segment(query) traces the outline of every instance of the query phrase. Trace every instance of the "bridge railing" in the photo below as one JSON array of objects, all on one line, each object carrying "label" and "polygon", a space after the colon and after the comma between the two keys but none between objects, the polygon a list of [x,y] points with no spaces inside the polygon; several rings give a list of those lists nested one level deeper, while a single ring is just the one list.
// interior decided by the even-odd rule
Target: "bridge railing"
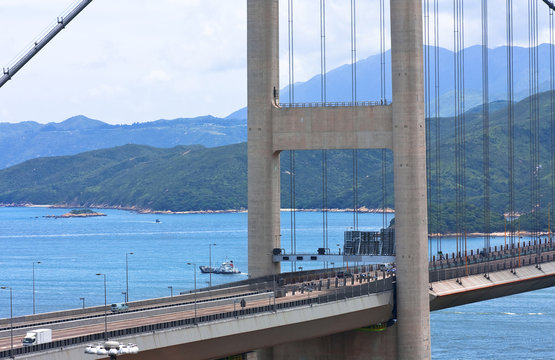
[{"label": "bridge railing", "polygon": [[[281,310],[326,303],[393,290],[395,285],[395,276],[391,274],[391,276],[364,282],[359,276],[358,284],[346,286],[346,282],[324,295],[310,296],[312,290],[306,291],[307,297],[292,301],[275,303],[275,297],[269,297],[269,305],[242,308],[237,310],[171,321],[117,330],[108,331],[106,335],[110,339],[180,327],[193,326],[203,323],[214,322],[234,318],[239,318],[257,314],[277,312]],[[16,356],[35,352],[51,350],[72,346],[103,341],[106,333],[102,332],[52,342],[28,347],[16,347],[12,355]],[[11,356],[10,350],[0,351],[0,358],[7,358]],[[351,283],[354,284],[354,278]]]},{"label": "bridge railing", "polygon": [[521,247],[516,244],[513,246],[501,246],[499,251],[496,246],[493,251],[472,253],[467,256],[458,255],[444,258],[430,262],[430,282],[445,280],[456,278],[469,275],[486,274],[491,272],[517,268],[522,266],[533,265],[540,266],[543,262],[555,261],[555,245],[551,240],[547,240],[542,243],[541,240],[537,244],[529,243]]},{"label": "bridge railing", "polygon": [[386,106],[392,104],[386,100],[384,101],[373,101],[339,102],[314,102],[292,103],[279,103],[278,106],[282,108],[305,108],[328,107],[350,107],[357,106],[361,107],[366,106]]}]

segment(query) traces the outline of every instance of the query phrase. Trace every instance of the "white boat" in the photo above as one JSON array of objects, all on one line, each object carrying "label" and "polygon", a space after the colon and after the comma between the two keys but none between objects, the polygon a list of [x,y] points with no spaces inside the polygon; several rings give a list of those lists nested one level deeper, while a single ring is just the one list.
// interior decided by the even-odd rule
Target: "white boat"
[{"label": "white boat", "polygon": [[202,273],[206,273],[227,274],[239,274],[241,270],[239,270],[234,266],[233,261],[229,260],[231,261],[225,261],[218,267],[201,266],[199,267]]}]

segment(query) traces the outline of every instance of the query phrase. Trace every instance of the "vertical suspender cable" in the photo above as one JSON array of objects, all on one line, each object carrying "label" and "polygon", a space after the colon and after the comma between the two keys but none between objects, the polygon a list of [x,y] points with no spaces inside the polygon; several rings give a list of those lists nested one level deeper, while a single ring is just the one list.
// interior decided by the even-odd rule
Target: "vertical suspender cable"
[{"label": "vertical suspender cable", "polygon": [[509,224],[509,246],[513,249],[515,242],[515,223],[514,219],[515,215],[514,202],[514,103],[514,90],[513,67],[513,28],[512,5],[512,0],[506,0],[506,30],[507,52],[507,95],[508,105],[507,110],[508,114],[508,173],[509,177],[508,182],[509,204],[508,208]]},{"label": "vertical suspender cable", "polygon": [[387,84],[386,79],[386,28],[385,5],[385,0],[380,0],[380,62],[380,66],[381,88],[381,102],[383,105],[387,105],[386,84]]},{"label": "vertical suspender cable", "polygon": [[531,230],[532,238],[535,242],[539,240],[539,232],[540,230],[539,219],[541,207],[540,198],[540,172],[541,166],[539,162],[539,99],[538,94],[539,90],[538,67],[538,32],[537,9],[537,0],[528,0],[529,50],[529,94],[530,98],[529,102],[530,122],[530,166],[531,200],[532,229]]},{"label": "vertical suspender cable", "polygon": [[434,59],[434,75],[435,85],[434,89],[435,109],[435,146],[436,162],[435,166],[436,190],[436,204],[437,212],[436,219],[438,236],[436,243],[436,248],[439,254],[442,256],[442,248],[441,244],[442,236],[442,230],[441,223],[442,219],[441,202],[441,180],[440,176],[441,170],[441,159],[440,146],[441,142],[440,121],[440,108],[439,89],[440,85],[439,52],[439,0],[435,0],[434,5],[434,50],[435,54]]},{"label": "vertical suspender cable", "polygon": [[289,90],[289,102],[292,103],[294,102],[294,49],[293,24],[293,0],[288,0],[288,62],[289,70],[288,68],[289,82],[288,86]]},{"label": "vertical suspender cable", "polygon": [[[320,64],[321,76],[321,99],[322,105],[326,105],[326,28],[326,0],[320,0],[320,40],[321,60]],[[327,184],[327,150],[323,148],[322,153],[322,212],[323,234],[323,243],[322,247],[325,249],[329,249],[328,240],[328,207]],[[327,261],[326,263],[326,269],[327,267]]]},{"label": "vertical suspender cable", "polygon": [[460,40],[459,35],[460,27],[459,23],[460,19],[459,10],[459,0],[453,0],[453,7],[454,29],[453,37],[454,36],[454,107],[455,133],[455,163],[456,207],[455,211],[456,215],[456,256],[459,258],[460,250],[461,223],[461,212],[460,208],[461,204],[461,187],[462,185],[460,179],[460,140],[459,136],[460,128],[459,124],[460,118],[460,65]]},{"label": "vertical suspender cable", "polygon": [[[357,83],[356,58],[357,60],[356,51],[356,0],[351,0],[351,61],[352,83],[351,81],[352,89],[352,106],[357,106]],[[353,149],[352,155],[353,163],[353,226],[354,230],[358,230],[358,154],[357,149]]]},{"label": "vertical suspender cable", "polygon": [[467,228],[466,219],[467,219],[466,212],[466,203],[467,205],[466,196],[466,138],[465,140],[466,132],[466,118],[465,110],[466,112],[465,95],[465,59],[464,55],[465,51],[464,47],[465,45],[464,12],[464,4],[463,0],[460,0],[460,14],[461,18],[460,25],[461,30],[459,32],[461,40],[461,63],[460,67],[461,77],[461,99],[462,97],[461,106],[461,143],[462,151],[461,158],[462,162],[461,166],[462,176],[462,219],[464,239],[465,264],[467,259],[466,254],[467,250],[466,241]]},{"label": "vertical suspender cable", "polygon": [[535,52],[535,89],[536,93],[535,100],[535,112],[536,116],[535,127],[535,152],[537,173],[536,176],[536,202],[537,206],[536,229],[538,241],[539,237],[541,229],[540,226],[541,204],[541,178],[540,171],[542,168],[540,154],[540,116],[539,112],[540,106],[540,99],[539,94],[540,90],[539,81],[539,47],[538,10],[538,0],[534,0],[534,16],[535,24],[534,22],[535,46],[534,48]]},{"label": "vertical suspender cable", "polygon": [[[295,191],[296,193],[295,174],[295,154],[294,150],[290,150],[289,154],[290,166],[290,202],[291,210],[290,208],[291,222],[291,247],[292,253],[296,253],[296,214],[295,210],[296,206]],[[293,0],[288,0],[288,35],[289,57],[289,102],[294,104],[294,39],[293,16]],[[293,272],[296,266],[296,262],[291,262],[291,271]]]},{"label": "vertical suspender cable", "polygon": [[534,146],[534,106],[532,97],[534,96],[534,62],[533,39],[534,35],[533,32],[533,12],[532,7],[533,0],[528,0],[528,46],[528,76],[529,88],[528,86],[529,94],[529,124],[530,128],[529,135],[529,164],[530,168],[529,173],[530,195],[530,214],[532,217],[532,225],[530,229],[532,241],[536,240],[535,226],[534,225],[536,216],[535,211],[535,164],[534,157],[535,153]]},{"label": "vertical suspender cable", "polygon": [[[385,0],[380,0],[380,104],[387,105],[386,94],[386,79],[385,56]],[[382,149],[381,153],[382,187],[382,229],[386,229],[388,226],[387,203],[387,156],[386,149]]]},{"label": "vertical suspender cable", "polygon": [[528,77],[529,87],[528,85],[529,94],[528,92],[529,100],[529,124],[530,128],[529,133],[529,167],[530,165],[529,173],[530,195],[530,215],[532,216],[531,227],[529,230],[531,234],[531,239],[535,242],[536,236],[533,224],[535,223],[534,205],[535,195],[535,179],[534,144],[533,126],[534,122],[534,109],[532,96],[534,95],[533,70],[534,72],[533,65],[534,62],[533,57],[534,53],[532,47],[533,39],[532,0],[528,0],[528,9],[527,7],[528,21]]},{"label": "vertical suspender cable", "polygon": [[356,85],[357,77],[357,66],[356,62],[357,58],[356,51],[356,0],[351,0],[351,24],[351,73],[352,77],[351,81],[352,99],[352,106],[356,106],[357,96],[357,83]]},{"label": "vertical suspender cable", "polygon": [[462,262],[463,251],[466,251],[466,196],[465,183],[466,179],[465,172],[466,161],[465,148],[465,98],[464,75],[464,8],[462,0],[454,0],[453,8],[454,14],[454,49],[455,47],[454,61],[455,73],[454,71],[455,93],[455,126],[456,148],[455,156],[456,164],[456,197],[457,239],[457,255]]},{"label": "vertical suspender cable", "polygon": [[427,199],[428,227],[428,240],[429,260],[432,260],[433,251],[431,241],[431,228],[429,225],[432,218],[432,197],[431,184],[432,180],[431,173],[431,162],[432,158],[431,145],[431,126],[430,117],[431,103],[430,64],[430,0],[424,0],[423,4],[424,22],[424,55],[425,85],[425,124],[426,146],[426,160],[427,190]]},{"label": "vertical suspender cable", "polygon": [[320,49],[321,57],[320,61],[321,79],[321,99],[322,105],[325,105],[327,98],[326,59],[326,0],[320,0]]},{"label": "vertical suspender cable", "polygon": [[489,67],[488,44],[488,15],[487,0],[481,0],[482,31],[482,72],[483,116],[483,160],[484,182],[484,194],[483,198],[484,204],[484,252],[487,254],[489,262],[490,246],[490,234],[491,230],[490,211],[490,170],[489,147],[490,136],[489,133]]},{"label": "vertical suspender cable", "polygon": [[[293,254],[297,254],[297,231],[296,233],[297,220],[295,210],[296,206],[295,191],[296,187],[295,180],[295,153],[292,149],[289,153],[289,184],[290,192],[289,194],[290,198],[290,202],[291,210],[290,208],[291,220],[291,247]],[[296,264],[295,262],[291,262],[293,268],[290,270],[293,271]]]},{"label": "vertical suspender cable", "polygon": [[[549,14],[550,52],[550,109],[551,131],[551,185],[552,183],[551,192],[551,206],[549,216],[550,214],[550,218],[555,211],[555,110],[554,106],[555,102],[554,95],[554,79],[555,73],[554,69],[555,63],[554,53],[553,47],[554,43],[554,27],[553,10],[549,8]],[[550,225],[554,222],[552,217],[549,221]],[[550,239],[551,241],[551,228],[549,228]]]}]

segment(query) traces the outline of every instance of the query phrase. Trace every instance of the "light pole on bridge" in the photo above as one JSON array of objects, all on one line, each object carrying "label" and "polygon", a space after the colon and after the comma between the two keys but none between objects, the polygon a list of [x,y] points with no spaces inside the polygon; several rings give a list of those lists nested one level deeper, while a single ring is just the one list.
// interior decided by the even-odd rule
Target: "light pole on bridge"
[{"label": "light pole on bridge", "polygon": [[211,248],[212,246],[216,246],[218,244],[214,243],[210,243],[209,246],[209,270],[210,268],[209,277],[209,287],[213,286],[212,285],[212,265]]},{"label": "light pole on bridge", "polygon": [[133,255],[134,253],[132,252],[128,252],[130,253],[126,253],[126,283],[125,302],[127,303],[129,300],[129,290],[128,273],[128,255]]},{"label": "light pole on bridge", "polygon": [[2,286],[0,289],[9,289],[10,295],[10,344],[11,342],[10,351],[10,356],[13,360],[15,358],[13,352],[13,303],[12,288],[7,286]]},{"label": "light pole on bridge", "polygon": [[105,334],[105,340],[108,340],[107,333],[107,297],[106,278],[106,274],[102,273],[98,273],[95,275],[99,276],[103,276],[104,278],[104,297],[105,303],[104,312],[104,316]]},{"label": "light pole on bridge", "polygon": [[35,314],[35,264],[41,264],[41,262],[39,261],[32,263],[32,280],[33,290],[32,288],[33,296],[33,314]]},{"label": "light pole on bridge", "polygon": [[188,262],[187,265],[192,265],[194,270],[194,322],[196,325],[197,311],[197,295],[196,276],[196,264],[194,263]]}]

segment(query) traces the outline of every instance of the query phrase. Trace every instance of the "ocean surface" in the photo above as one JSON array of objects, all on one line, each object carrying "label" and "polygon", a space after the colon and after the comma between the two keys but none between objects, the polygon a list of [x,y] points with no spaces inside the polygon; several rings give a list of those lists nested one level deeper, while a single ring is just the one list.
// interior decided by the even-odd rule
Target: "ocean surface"
[{"label": "ocean surface", "polygon": [[[103,278],[95,273],[106,273],[108,303],[123,301],[126,288],[126,253],[134,253],[128,256],[129,300],[168,296],[194,288],[194,268],[186,262],[194,263],[198,266],[209,264],[209,243],[216,243],[211,248],[213,266],[230,259],[244,273],[236,275],[211,275],[213,284],[245,279],[247,275],[247,213],[162,215],[145,214],[116,210],[101,210],[107,217],[55,219],[43,216],[64,214],[68,209],[30,208],[0,208],[0,285],[13,287],[13,306],[14,316],[32,313],[33,262],[42,262],[35,265],[35,299],[36,313],[81,307],[83,297],[87,306],[100,305],[104,302]],[[434,359],[555,359],[555,287],[434,312],[431,314],[432,354]],[[296,212],[296,252],[316,252],[316,248],[323,247],[322,212]],[[328,213],[328,246],[333,253],[343,242],[343,232],[353,224],[353,213]],[[359,214],[359,229],[364,230],[378,230],[382,225],[382,214]],[[291,252],[291,216],[289,212],[282,212],[282,247]],[[10,317],[9,291],[0,290],[0,318]],[[442,252],[455,252],[456,240],[448,238],[442,241]],[[208,286],[209,275],[200,273],[197,267],[197,287]],[[482,248],[483,239],[469,238],[468,249]],[[305,269],[315,268],[317,264],[297,262],[296,266]],[[492,238],[492,246],[504,244],[504,237]],[[282,264],[282,271],[291,271],[291,264]],[[434,239],[431,244],[434,252],[436,244]]]}]

